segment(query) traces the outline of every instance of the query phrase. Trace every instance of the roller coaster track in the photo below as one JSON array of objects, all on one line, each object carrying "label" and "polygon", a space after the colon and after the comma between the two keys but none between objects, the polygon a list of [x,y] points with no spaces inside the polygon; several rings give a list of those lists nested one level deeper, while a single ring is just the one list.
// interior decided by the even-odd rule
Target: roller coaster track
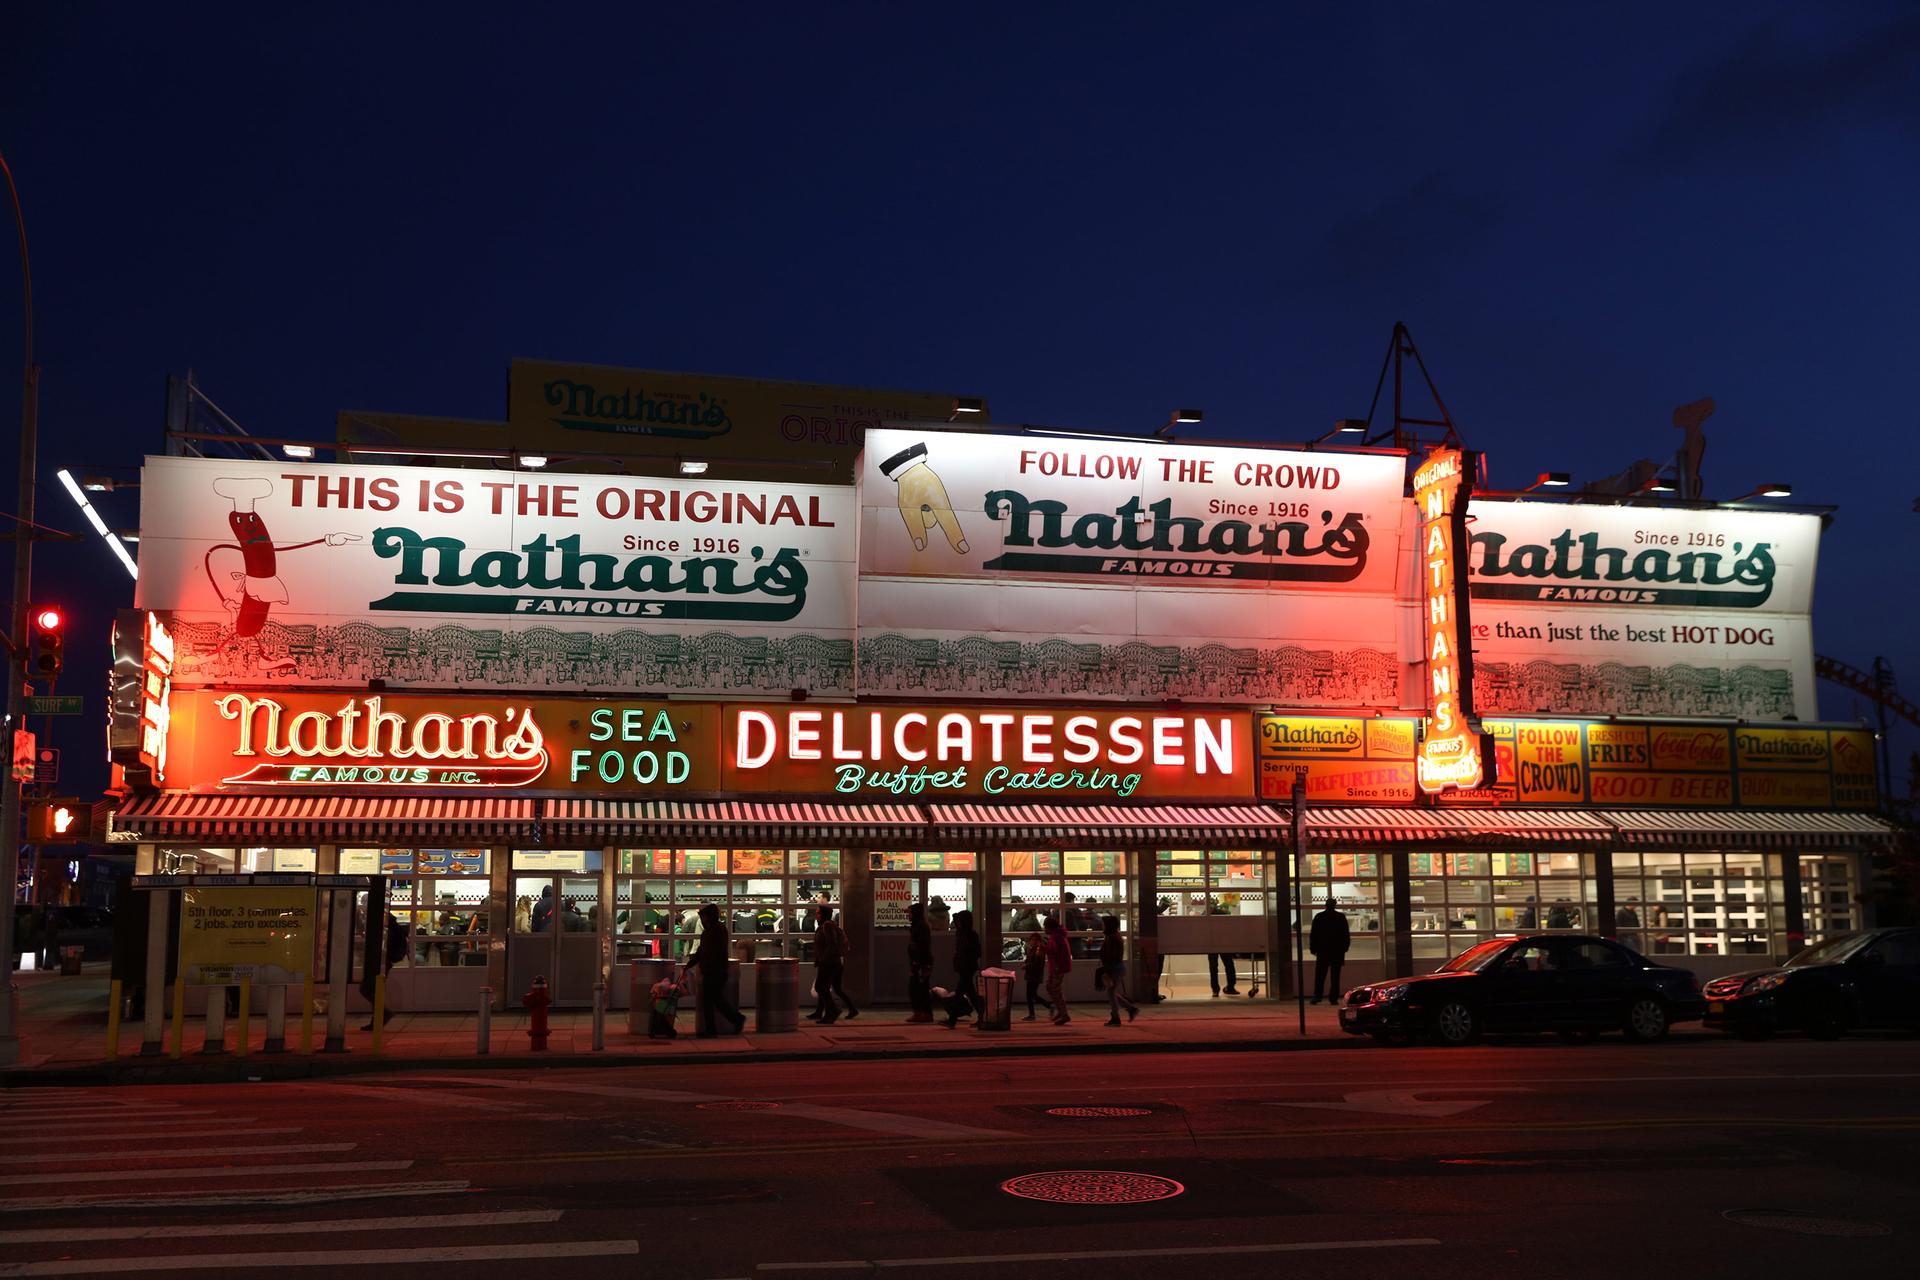
[{"label": "roller coaster track", "polygon": [[1836,683],[1877,703],[1916,726],[1920,726],[1920,708],[1905,698],[1889,683],[1885,686],[1872,674],[1826,656],[1816,656],[1815,668],[1817,677]]}]

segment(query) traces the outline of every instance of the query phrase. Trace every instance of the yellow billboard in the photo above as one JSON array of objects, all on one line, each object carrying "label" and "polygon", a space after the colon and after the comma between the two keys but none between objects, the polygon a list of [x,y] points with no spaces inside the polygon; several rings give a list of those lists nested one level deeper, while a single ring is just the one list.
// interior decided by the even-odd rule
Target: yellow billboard
[{"label": "yellow billboard", "polygon": [[312,887],[263,886],[259,887],[191,887],[181,891],[179,975],[190,985],[231,985],[247,979],[260,986],[302,982],[312,970],[316,897]]},{"label": "yellow billboard", "polygon": [[[740,474],[768,478],[812,478],[822,483],[849,483],[867,429],[889,422],[951,422],[964,401],[954,393],[887,390],[518,359],[510,367],[508,414],[510,447],[523,453],[616,455],[711,464],[724,474],[727,464],[747,460],[760,464]],[[972,426],[991,421],[985,400],[971,399],[961,419]]]}]

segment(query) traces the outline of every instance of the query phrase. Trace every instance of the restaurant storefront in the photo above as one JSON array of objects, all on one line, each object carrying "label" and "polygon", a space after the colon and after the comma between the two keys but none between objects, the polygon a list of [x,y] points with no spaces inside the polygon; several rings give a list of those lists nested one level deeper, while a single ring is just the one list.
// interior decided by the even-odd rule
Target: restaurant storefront
[{"label": "restaurant storefront", "polygon": [[793,958],[810,981],[812,929],[824,905],[841,912],[856,956],[847,981],[857,1000],[903,999],[907,909],[920,903],[937,934],[971,911],[989,956],[1014,966],[1042,918],[1056,915],[1074,936],[1076,994],[1089,998],[1101,916],[1121,922],[1140,995],[1211,999],[1214,986],[1286,994],[1301,915],[1333,901],[1353,929],[1348,980],[1419,971],[1492,934],[1533,928],[1602,932],[1710,975],[1861,923],[1862,855],[1882,839],[1870,733],[1816,723],[1810,615],[1817,519],[1781,513],[1478,501],[1471,535],[1460,522],[1472,471],[1442,458],[1457,508],[1413,504],[1402,452],[1262,449],[873,427],[847,484],[152,458],[144,475],[139,610],[122,620],[112,749],[125,774],[114,838],[137,846],[140,874],[372,876],[408,940],[390,987],[396,1009],[472,1009],[483,987],[510,1005],[543,976],[560,1005],[584,1004],[600,980],[620,1004],[628,961],[687,956],[703,906],[719,907],[742,960]]}]

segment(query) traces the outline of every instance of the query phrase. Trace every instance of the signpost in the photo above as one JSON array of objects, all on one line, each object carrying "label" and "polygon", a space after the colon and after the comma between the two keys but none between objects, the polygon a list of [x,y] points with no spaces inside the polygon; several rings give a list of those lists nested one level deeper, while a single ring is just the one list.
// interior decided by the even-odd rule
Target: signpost
[{"label": "signpost", "polygon": [[84,714],[84,697],[80,695],[37,695],[26,698],[25,714],[31,716],[69,716]]}]

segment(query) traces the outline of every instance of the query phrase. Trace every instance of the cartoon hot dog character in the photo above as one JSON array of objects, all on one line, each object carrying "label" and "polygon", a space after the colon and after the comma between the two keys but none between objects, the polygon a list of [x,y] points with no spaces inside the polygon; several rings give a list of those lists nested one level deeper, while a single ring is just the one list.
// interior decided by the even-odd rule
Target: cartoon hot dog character
[{"label": "cartoon hot dog character", "polygon": [[[288,603],[290,596],[278,573],[278,554],[324,543],[333,547],[360,540],[360,535],[338,532],[297,544],[276,545],[254,504],[273,493],[272,482],[262,477],[239,478],[227,477],[214,480],[213,491],[233,503],[227,519],[236,541],[210,547],[203,562],[207,577],[226,608],[235,614],[234,635],[237,640],[257,637],[268,619],[272,605]],[[224,588],[212,565],[214,555],[223,551],[239,551],[242,568],[226,573],[232,589]]]}]

